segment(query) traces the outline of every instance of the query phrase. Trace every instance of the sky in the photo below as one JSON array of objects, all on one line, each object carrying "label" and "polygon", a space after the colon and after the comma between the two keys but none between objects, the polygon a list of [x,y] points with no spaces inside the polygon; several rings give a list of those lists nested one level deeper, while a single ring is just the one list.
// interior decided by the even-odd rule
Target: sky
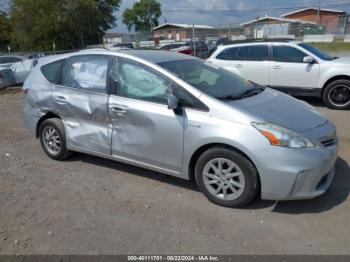
[{"label": "sky", "polygon": [[[282,14],[292,11],[290,8],[296,7],[295,11],[301,7],[312,6],[317,7],[320,1],[321,7],[346,11],[350,14],[350,0],[158,0],[161,3],[162,15],[159,20],[159,24],[164,23],[165,19],[169,23],[179,23],[200,24],[216,26],[235,25],[254,19],[258,16],[270,15],[279,17]],[[116,13],[117,22],[115,27],[109,31],[128,32],[125,26],[122,22],[122,13],[126,8],[130,8],[138,0],[123,0],[120,9]],[[344,7],[337,7],[338,4],[349,4]],[[220,10],[216,12],[212,12],[208,10]],[[178,11],[184,9],[187,11]],[[223,10],[231,10],[229,11],[221,11]],[[202,10],[207,10],[206,13]],[[189,10],[195,10],[190,12]]]}]

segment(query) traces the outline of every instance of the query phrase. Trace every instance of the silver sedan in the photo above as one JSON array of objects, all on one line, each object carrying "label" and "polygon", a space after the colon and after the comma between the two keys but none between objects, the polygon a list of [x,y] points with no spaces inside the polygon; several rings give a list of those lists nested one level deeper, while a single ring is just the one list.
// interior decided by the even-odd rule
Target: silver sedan
[{"label": "silver sedan", "polygon": [[200,189],[209,200],[222,206],[239,207],[249,203],[258,195],[263,199],[281,200],[313,198],[325,192],[333,179],[335,162],[337,158],[337,141],[335,126],[311,106],[287,95],[245,80],[228,71],[199,59],[180,54],[158,51],[147,51],[127,50],[117,52],[93,50],[47,58],[35,67],[24,84],[25,101],[24,110],[25,125],[32,134],[39,139],[46,154],[54,160],[64,160],[74,151],[98,156],[157,171],[188,180],[194,178]]}]

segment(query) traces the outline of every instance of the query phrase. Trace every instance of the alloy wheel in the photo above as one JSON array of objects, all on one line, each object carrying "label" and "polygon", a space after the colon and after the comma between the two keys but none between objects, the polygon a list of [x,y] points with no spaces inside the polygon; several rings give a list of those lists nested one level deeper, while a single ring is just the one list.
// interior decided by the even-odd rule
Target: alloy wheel
[{"label": "alloy wheel", "polygon": [[332,87],[328,94],[328,98],[331,103],[335,106],[339,107],[340,106],[342,107],[347,105],[350,104],[350,87],[346,85],[337,85],[333,87]]},{"label": "alloy wheel", "polygon": [[243,194],[245,187],[245,180],[244,175],[241,169],[232,161],[228,159],[224,158],[216,158],[211,160],[205,165],[202,173],[203,177],[204,185],[212,195],[219,199],[224,200],[234,200],[238,198]]},{"label": "alloy wheel", "polygon": [[46,126],[43,131],[43,139],[45,147],[50,154],[55,155],[59,153],[61,149],[61,141],[58,133],[57,130],[50,126]]}]

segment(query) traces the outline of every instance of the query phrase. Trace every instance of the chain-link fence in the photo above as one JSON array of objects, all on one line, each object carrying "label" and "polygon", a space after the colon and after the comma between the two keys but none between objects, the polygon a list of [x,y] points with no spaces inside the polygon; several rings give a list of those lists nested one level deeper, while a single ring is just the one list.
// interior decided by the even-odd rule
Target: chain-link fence
[{"label": "chain-link fence", "polygon": [[230,41],[261,38],[285,38],[310,41],[330,42],[336,40],[343,40],[347,41],[350,37],[350,29],[349,18],[346,13],[341,15],[323,15],[304,18],[309,20],[298,19],[278,18],[266,16],[255,19],[241,24],[213,26],[193,25],[167,24],[163,26],[156,28],[153,33],[149,38],[154,40],[154,45],[162,45],[172,42],[195,41],[204,41],[211,46],[211,42],[216,42],[221,39],[226,39]]}]

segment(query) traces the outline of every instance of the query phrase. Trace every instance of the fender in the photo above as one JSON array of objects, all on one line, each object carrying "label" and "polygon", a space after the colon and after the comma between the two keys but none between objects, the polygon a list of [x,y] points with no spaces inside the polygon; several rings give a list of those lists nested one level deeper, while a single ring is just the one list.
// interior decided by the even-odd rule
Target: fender
[{"label": "fender", "polygon": [[330,79],[334,77],[341,76],[345,76],[350,77],[350,70],[345,68],[336,68],[334,67],[327,70],[324,72],[321,71],[319,82],[319,88],[323,88],[327,81]]}]

